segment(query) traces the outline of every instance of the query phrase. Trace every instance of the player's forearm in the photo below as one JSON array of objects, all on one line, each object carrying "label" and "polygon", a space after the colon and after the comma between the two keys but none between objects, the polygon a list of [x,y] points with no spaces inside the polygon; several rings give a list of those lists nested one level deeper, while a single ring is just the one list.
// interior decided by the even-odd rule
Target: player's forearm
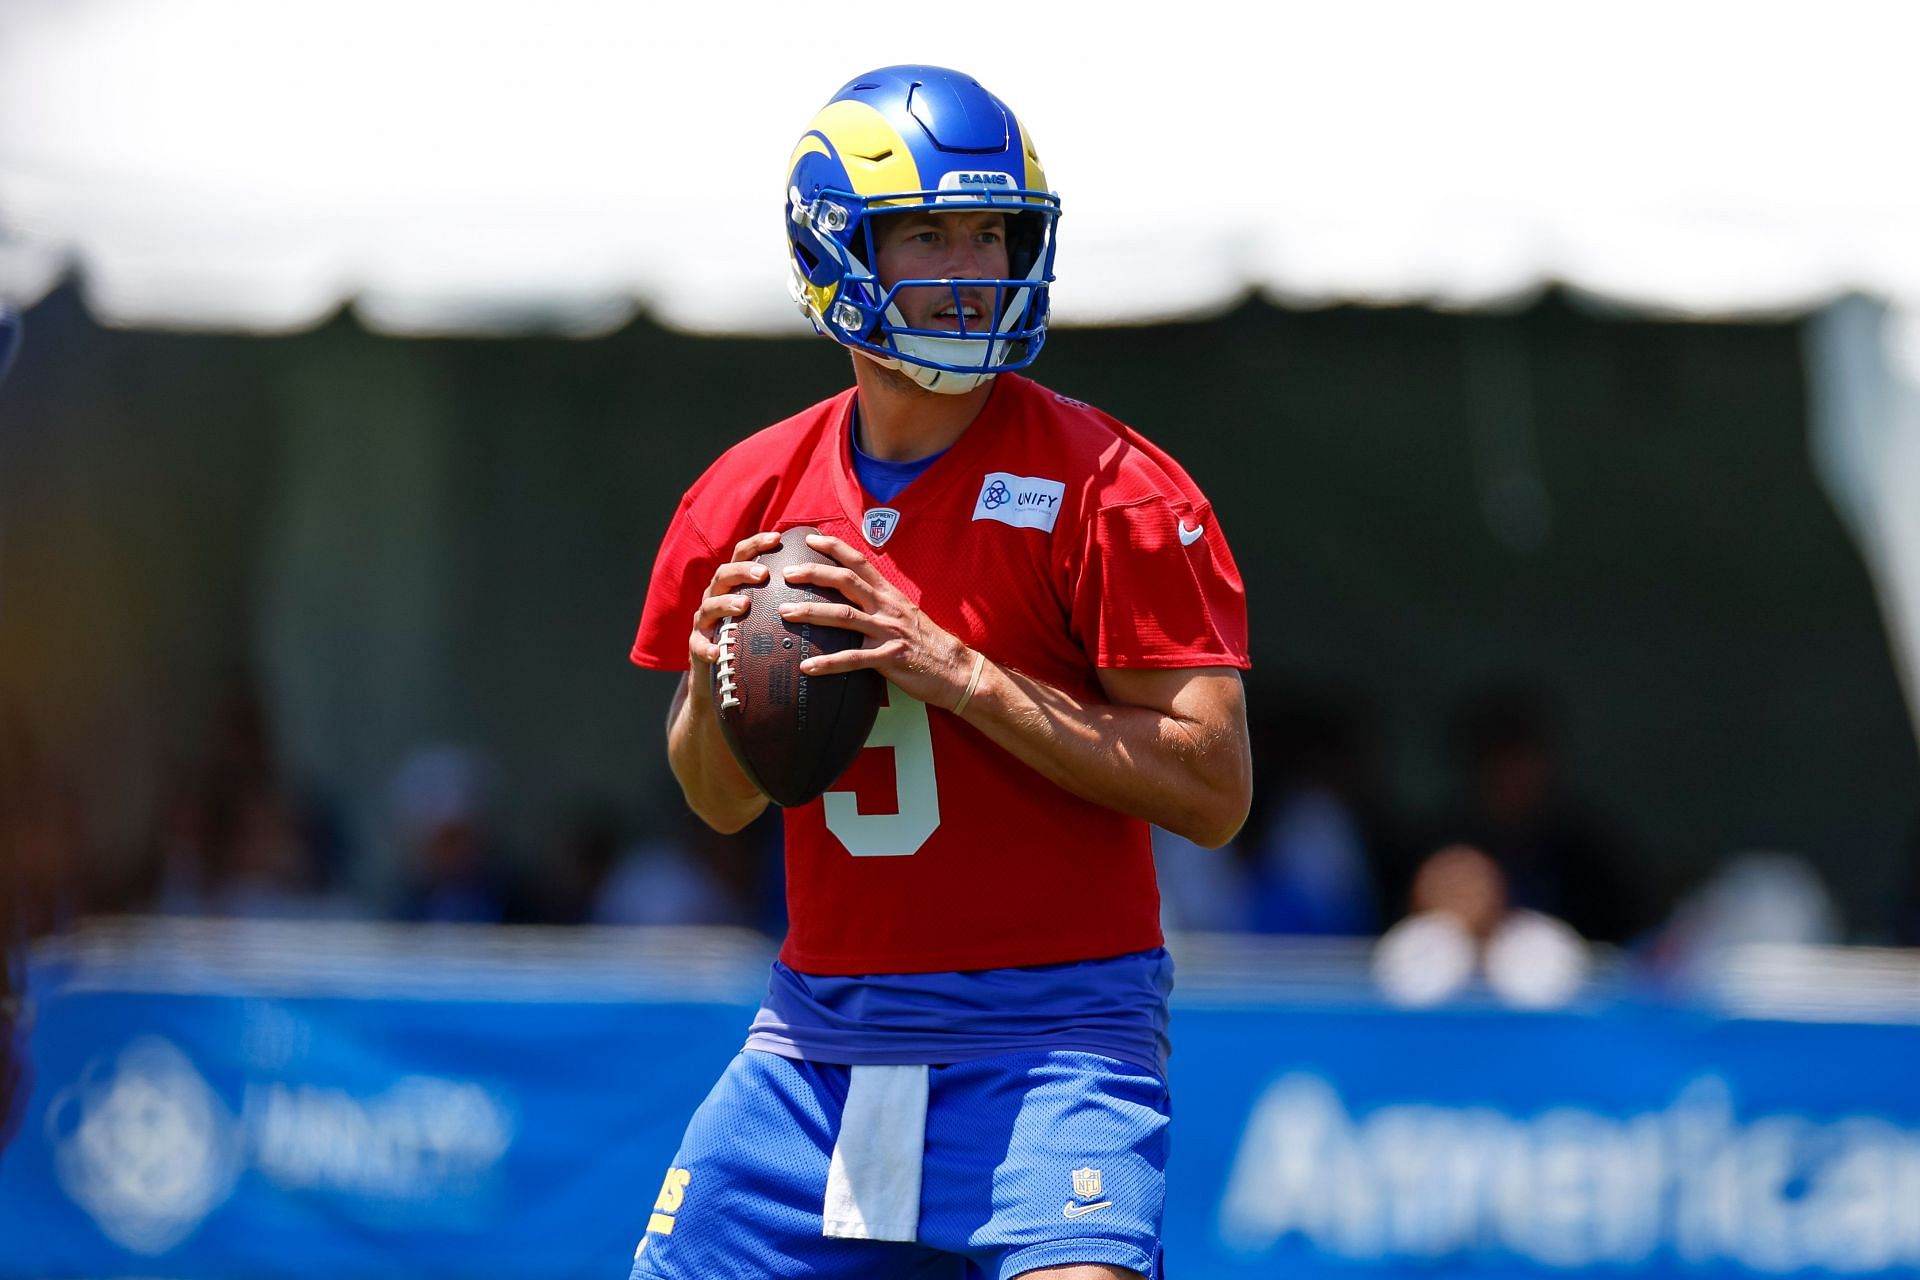
[{"label": "player's forearm", "polygon": [[1153,708],[1084,701],[1060,689],[988,661],[964,714],[965,720],[1031,768],[1078,797],[1144,819],[1206,847],[1218,847],[1231,839],[1245,821],[1251,797],[1251,764],[1242,709],[1235,703],[1236,724],[1220,726]]},{"label": "player's forearm", "polygon": [[769,801],[746,776],[733,757],[723,738],[703,673],[696,671],[681,680],[669,711],[667,727],[669,764],[692,810],[714,830],[729,834],[745,827],[764,811]]}]

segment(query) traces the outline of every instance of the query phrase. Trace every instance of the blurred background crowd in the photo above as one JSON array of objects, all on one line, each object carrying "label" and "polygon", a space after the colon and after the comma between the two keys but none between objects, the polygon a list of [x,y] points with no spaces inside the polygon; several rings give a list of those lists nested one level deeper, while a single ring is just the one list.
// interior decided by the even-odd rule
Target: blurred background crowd
[{"label": "blurred background crowd", "polygon": [[[391,882],[384,892],[357,886],[339,799],[291,780],[277,757],[269,715],[254,684],[239,676],[209,714],[206,737],[161,770],[166,781],[134,851],[115,857],[98,848],[75,789],[53,773],[16,720],[3,756],[7,851],[33,891],[34,919],[46,930],[85,912],[131,912],[249,918],[363,918],[470,923],[743,925],[778,936],[784,927],[777,812],[735,838],[711,832],[660,782],[643,821],[620,796],[557,811],[528,847],[520,848],[500,830],[501,791],[511,783],[483,749],[458,743],[421,743],[396,764],[378,823]],[[1679,884],[1648,865],[1629,817],[1593,803],[1566,767],[1561,726],[1546,692],[1515,683],[1470,692],[1434,736],[1453,788],[1444,808],[1427,813],[1397,800],[1380,776],[1365,703],[1356,695],[1296,693],[1254,707],[1259,785],[1250,822],[1229,846],[1212,851],[1159,831],[1155,842],[1168,930],[1371,938],[1408,914],[1446,910],[1490,933],[1482,913],[1525,909],[1553,916],[1590,941],[1659,951],[1700,929],[1750,927],[1784,942],[1880,941],[1920,946],[1913,897],[1890,903],[1885,919],[1843,922],[1816,868],[1792,851],[1735,851],[1703,880]],[[1772,892],[1802,902],[1799,910],[1752,919]]]},{"label": "blurred background crowd", "polygon": [[[1431,746],[1450,784],[1442,807],[1409,805],[1382,777],[1370,704],[1353,690],[1300,689],[1255,700],[1257,799],[1246,828],[1216,851],[1155,830],[1164,924],[1169,931],[1383,939],[1376,966],[1381,981],[1413,1003],[1454,993],[1478,964],[1497,985],[1502,940],[1510,947],[1517,1003],[1552,1003],[1568,995],[1586,966],[1585,943],[1623,949],[1633,969],[1653,983],[1682,983],[1721,947],[1750,942],[1920,944],[1920,839],[1910,849],[1908,886],[1879,915],[1845,918],[1816,864],[1791,849],[1734,849],[1687,878],[1664,874],[1628,813],[1598,802],[1568,764],[1567,727],[1549,690],[1511,682],[1467,691],[1433,732]],[[735,837],[718,835],[691,816],[666,780],[635,780],[650,795],[639,819],[629,797],[609,796],[549,812],[523,845],[501,823],[509,779],[486,749],[463,743],[419,743],[402,754],[386,783],[375,850],[356,849],[340,797],[290,775],[257,682],[237,673],[203,717],[205,731],[157,769],[163,783],[130,848],[104,848],[79,784],[52,767],[19,716],[10,719],[0,753],[0,846],[36,933],[52,932],[86,914],[131,913],[258,919],[375,919],[449,923],[745,926],[777,938],[784,928],[780,824],[775,810]],[[359,872],[371,854],[384,871],[375,888]]]}]

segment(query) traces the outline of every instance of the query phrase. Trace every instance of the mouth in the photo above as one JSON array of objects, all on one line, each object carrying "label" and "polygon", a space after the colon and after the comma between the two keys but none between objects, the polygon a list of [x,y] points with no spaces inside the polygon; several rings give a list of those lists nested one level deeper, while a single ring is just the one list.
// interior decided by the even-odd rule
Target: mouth
[{"label": "mouth", "polygon": [[971,332],[979,329],[985,313],[983,308],[975,301],[963,298],[960,302],[947,301],[935,309],[931,318],[935,326],[952,328]]}]

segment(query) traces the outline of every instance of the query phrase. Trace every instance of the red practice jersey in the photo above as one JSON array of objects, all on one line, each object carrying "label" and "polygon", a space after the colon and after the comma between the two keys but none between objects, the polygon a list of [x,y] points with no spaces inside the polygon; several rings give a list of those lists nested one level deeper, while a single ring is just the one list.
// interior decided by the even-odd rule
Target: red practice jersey
[{"label": "red practice jersey", "polygon": [[[1242,581],[1208,502],[1178,463],[1121,422],[1017,375],[1001,375],[983,412],[954,445],[887,505],[870,499],[854,475],[848,439],[852,389],[752,436],[726,452],[687,492],[662,543],[631,659],[646,668],[687,670],[690,621],[716,569],[746,535],[811,524],[864,550],[879,571],[939,625],[996,662],[1091,701],[1104,701],[1097,668],[1246,667],[1248,630]],[[823,975],[970,970],[1089,960],[1162,944],[1148,824],[1069,795],[943,708],[928,707],[892,688],[862,755],[823,798],[784,811],[790,929],[780,957],[793,970]]]}]

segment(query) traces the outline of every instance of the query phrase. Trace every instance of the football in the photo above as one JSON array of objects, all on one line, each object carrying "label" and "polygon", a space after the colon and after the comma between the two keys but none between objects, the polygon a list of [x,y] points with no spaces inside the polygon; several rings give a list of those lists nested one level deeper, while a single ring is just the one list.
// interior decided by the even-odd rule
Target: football
[{"label": "football", "polygon": [[800,672],[800,664],[807,656],[861,647],[863,636],[848,629],[785,622],[778,614],[781,604],[817,600],[845,602],[845,598],[831,589],[786,582],[785,570],[803,564],[836,562],[808,546],[804,537],[819,530],[802,525],[782,532],[781,545],[757,558],[770,572],[766,583],[740,588],[750,603],[746,615],[723,620],[715,638],[721,651],[711,673],[713,699],[726,743],[748,777],[777,804],[794,807],[818,797],[846,770],[867,740],[883,697],[883,678],[871,669],[813,677]]}]

